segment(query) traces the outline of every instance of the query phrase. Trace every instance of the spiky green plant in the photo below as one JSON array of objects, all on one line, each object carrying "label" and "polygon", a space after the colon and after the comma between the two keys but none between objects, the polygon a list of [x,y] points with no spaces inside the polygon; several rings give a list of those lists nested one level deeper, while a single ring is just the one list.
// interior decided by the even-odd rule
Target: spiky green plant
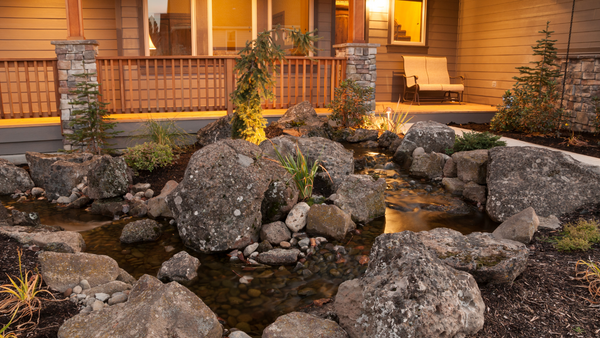
[{"label": "spiky green plant", "polygon": [[319,161],[315,160],[310,166],[297,144],[296,146],[296,155],[290,154],[287,157],[282,155],[275,144],[273,144],[274,149],[278,158],[280,164],[292,177],[292,179],[299,190],[300,199],[305,200],[311,197],[314,184],[314,179],[319,167]]},{"label": "spiky green plant", "polygon": [[175,120],[169,119],[163,121],[159,121],[149,118],[143,122],[142,126],[135,131],[133,136],[130,137],[133,139],[140,139],[162,145],[165,145],[176,151],[189,142],[191,136],[176,124]]}]

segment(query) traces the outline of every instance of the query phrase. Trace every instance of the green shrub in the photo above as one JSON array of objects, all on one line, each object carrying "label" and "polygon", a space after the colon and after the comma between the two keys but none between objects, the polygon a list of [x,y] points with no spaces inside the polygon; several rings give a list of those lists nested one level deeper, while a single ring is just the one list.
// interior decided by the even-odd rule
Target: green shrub
[{"label": "green shrub", "polygon": [[329,118],[334,121],[339,122],[344,127],[352,127],[361,123],[365,114],[371,110],[370,101],[373,95],[373,88],[366,88],[359,85],[353,80],[345,80],[335,89],[333,101],[326,106],[333,110]]},{"label": "green shrub", "polygon": [[465,151],[475,150],[480,149],[490,149],[494,147],[501,146],[506,146],[506,142],[500,140],[499,142],[500,136],[492,134],[488,132],[481,133],[477,132],[466,132],[461,136],[456,136],[454,146],[452,149],[447,149],[446,152],[449,155],[456,152]]},{"label": "green shrub", "polygon": [[189,134],[179,127],[176,124],[174,120],[170,119],[163,121],[158,121],[151,118],[145,120],[142,126],[133,133],[136,134],[130,138],[135,139],[140,139],[155,143],[162,145],[166,145],[170,147],[174,150],[176,150],[185,145],[191,138]]},{"label": "green shrub", "polygon": [[557,250],[562,251],[578,251],[576,250],[586,251],[590,249],[592,244],[600,242],[600,234],[598,222],[592,221],[579,220],[578,222],[566,224],[561,232],[561,236],[554,245]]},{"label": "green shrub", "polygon": [[174,161],[174,156],[171,147],[167,145],[163,145],[152,142],[148,142],[128,148],[123,155],[128,166],[136,170],[145,170],[152,171],[158,167],[164,167],[169,165]]},{"label": "green shrub", "polygon": [[545,29],[539,32],[545,37],[537,41],[537,45],[532,47],[534,51],[533,55],[542,57],[537,61],[532,61],[533,67],[517,67],[520,75],[513,78],[517,81],[513,86],[513,90],[507,90],[503,97],[503,104],[498,106],[498,112],[491,121],[491,130],[502,131],[519,131],[529,133],[549,133],[559,128],[563,111],[558,102],[559,94],[557,79],[560,75],[560,68],[558,62],[557,49],[554,45],[556,41],[549,38],[553,32],[549,30],[549,21]]}]

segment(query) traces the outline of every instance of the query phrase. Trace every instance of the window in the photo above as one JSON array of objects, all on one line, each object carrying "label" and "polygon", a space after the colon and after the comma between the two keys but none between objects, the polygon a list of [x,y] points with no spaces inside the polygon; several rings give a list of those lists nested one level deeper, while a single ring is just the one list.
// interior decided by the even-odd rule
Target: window
[{"label": "window", "polygon": [[390,39],[392,44],[405,45],[425,46],[426,22],[426,18],[427,0],[392,0],[390,12]]},{"label": "window", "polygon": [[149,39],[148,43],[150,54],[159,56],[166,55],[192,55],[192,49],[191,9],[189,0],[148,0],[148,23]]},{"label": "window", "polygon": [[253,39],[253,0],[219,0],[217,1],[212,1],[212,23],[213,45],[213,55],[236,55],[241,49],[245,47],[246,42]]}]

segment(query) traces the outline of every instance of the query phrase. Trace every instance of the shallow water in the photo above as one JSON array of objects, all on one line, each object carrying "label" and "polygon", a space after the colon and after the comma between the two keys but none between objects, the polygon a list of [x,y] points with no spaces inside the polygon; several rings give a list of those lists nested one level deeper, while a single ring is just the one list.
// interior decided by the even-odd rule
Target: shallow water
[{"label": "shallow water", "polygon": [[[475,231],[493,231],[496,225],[483,213],[446,193],[441,186],[412,179],[404,172],[397,170],[382,170],[382,164],[389,160],[389,155],[373,152],[350,145],[356,156],[369,155],[377,165],[362,172],[384,176],[388,184],[386,192],[386,215],[360,228],[361,235],[348,235],[342,243],[328,243],[319,247],[314,255],[309,256],[303,266],[263,267],[246,266],[239,262],[231,262],[226,253],[209,255],[197,253],[184,248],[175,227],[168,224],[167,220],[158,220],[166,227],[163,235],[157,242],[128,245],[120,243],[119,238],[124,225],[137,219],[131,218],[114,221],[102,216],[91,215],[82,210],[64,210],[45,201],[31,201],[18,204],[5,197],[0,200],[7,205],[11,205],[22,211],[38,211],[43,224],[58,225],[68,230],[80,231],[86,242],[87,252],[106,255],[115,259],[121,267],[137,278],[144,274],[156,275],[162,263],[183,249],[200,260],[199,279],[187,287],[202,299],[230,327],[236,327],[254,336],[260,336],[263,329],[279,316],[312,304],[314,300],[333,297],[336,293],[338,286],[344,281],[358,277],[366,270],[366,260],[375,237],[383,233],[392,233],[406,230],[419,231],[428,230],[438,227],[448,227],[466,234]],[[238,283],[241,276],[255,277],[249,285]],[[343,254],[335,252],[333,245],[344,245],[347,253]]]}]

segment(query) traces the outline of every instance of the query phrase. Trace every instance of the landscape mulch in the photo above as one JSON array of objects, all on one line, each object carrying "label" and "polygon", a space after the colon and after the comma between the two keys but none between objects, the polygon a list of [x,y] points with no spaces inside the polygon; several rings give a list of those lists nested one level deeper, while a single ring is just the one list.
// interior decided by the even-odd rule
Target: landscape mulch
[{"label": "landscape mulch", "polygon": [[[40,293],[39,297],[43,303],[39,315],[39,323],[37,323],[38,315],[33,316],[33,321],[38,324],[32,329],[20,331],[15,331],[19,325],[24,324],[29,318],[11,324],[9,328],[4,334],[10,332],[14,332],[19,336],[17,337],[38,338],[52,338],[57,337],[57,332],[62,323],[78,313],[77,305],[66,299],[62,293],[52,292],[52,296],[46,293]],[[14,240],[0,234],[0,285],[4,285],[10,283],[9,276],[15,281],[15,277],[20,277],[17,249],[22,247]],[[39,270],[36,252],[24,248],[21,260],[23,272],[30,271],[34,273]],[[0,329],[10,321],[10,315],[0,315]],[[8,297],[4,294],[0,294],[0,301]],[[48,289],[44,281],[42,288]]]},{"label": "landscape mulch", "polygon": [[570,144],[569,141],[572,135],[570,131],[561,131],[559,136],[553,135],[530,134],[517,132],[505,132],[491,131],[489,123],[475,123],[471,122],[463,124],[459,124],[451,122],[449,126],[481,132],[487,131],[494,134],[523,141],[562,150],[589,156],[600,158],[600,134],[596,134],[584,132],[575,132],[574,135],[577,140],[585,142],[585,144],[578,145]]}]

